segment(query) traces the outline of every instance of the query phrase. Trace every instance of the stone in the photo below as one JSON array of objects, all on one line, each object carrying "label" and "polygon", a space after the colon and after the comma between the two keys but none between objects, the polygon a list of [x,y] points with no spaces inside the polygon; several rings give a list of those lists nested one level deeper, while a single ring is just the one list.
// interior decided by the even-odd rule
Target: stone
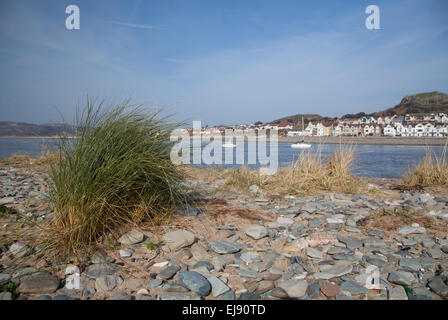
[{"label": "stone", "polygon": [[287,294],[289,297],[294,298],[299,298],[303,297],[306,293],[307,288],[308,284],[306,280],[296,280],[293,279],[289,280],[281,281],[278,285],[278,287],[283,289]]},{"label": "stone", "polygon": [[129,257],[133,256],[132,255],[132,251],[131,250],[123,249],[125,250],[121,250],[119,251],[120,257],[124,258]]},{"label": "stone", "polygon": [[245,232],[248,236],[256,240],[262,239],[268,235],[268,229],[263,226],[251,226],[247,228]]},{"label": "stone", "polygon": [[352,237],[346,237],[339,235],[337,237],[338,240],[346,245],[348,249],[353,250],[360,248],[363,245],[363,241]]},{"label": "stone", "polygon": [[284,217],[278,217],[277,219],[277,223],[281,225],[292,225],[294,222],[294,220],[290,218]]},{"label": "stone", "polygon": [[201,296],[206,296],[210,293],[211,289],[211,285],[209,281],[205,277],[198,273],[193,271],[187,271],[181,272],[178,276],[178,280],[180,284],[185,286],[185,287]]},{"label": "stone", "polygon": [[246,264],[250,264],[261,261],[260,260],[259,253],[255,251],[242,252],[240,257]]},{"label": "stone", "polygon": [[257,300],[261,298],[260,295],[255,294],[250,292],[244,292],[239,296],[238,300]]},{"label": "stone", "polygon": [[0,301],[8,300],[12,300],[12,296],[11,292],[5,291],[7,292],[0,292]]},{"label": "stone", "polygon": [[23,280],[20,284],[18,289],[20,293],[28,294],[39,293],[52,293],[56,291],[60,284],[59,279],[55,277],[50,274],[44,273],[40,273],[42,274],[32,275]]},{"label": "stone", "polygon": [[86,272],[86,276],[92,279],[95,279],[101,276],[112,275],[116,272],[116,269],[117,265],[108,263],[97,263],[99,264],[94,264],[87,267]]},{"label": "stone", "polygon": [[146,287],[148,289],[160,286],[161,284],[162,286],[163,281],[160,279],[152,279],[154,280],[150,280]]},{"label": "stone", "polygon": [[9,249],[12,254],[17,257],[21,257],[24,256],[27,251],[29,247],[25,243],[21,242],[16,242],[12,244]]},{"label": "stone", "polygon": [[251,185],[250,187],[249,185],[249,190],[253,192],[257,192],[259,189],[260,188],[256,185]]},{"label": "stone", "polygon": [[328,283],[326,284],[320,288],[321,292],[326,296],[328,297],[332,297],[336,296],[339,292],[339,288],[336,284],[330,283]]},{"label": "stone", "polygon": [[323,271],[318,273],[315,273],[314,276],[317,279],[321,279],[328,280],[333,278],[340,277],[351,272],[352,270],[352,266],[350,265],[346,266],[342,265],[343,266],[336,266],[327,268]]},{"label": "stone", "polygon": [[386,246],[385,242],[379,239],[375,238],[367,238],[363,240],[363,243],[365,247],[377,247],[375,248],[382,247],[386,247]]},{"label": "stone", "polygon": [[337,215],[333,215],[327,218],[326,220],[328,224],[344,224],[345,222],[345,216],[341,214],[335,214]]},{"label": "stone", "polygon": [[399,262],[399,266],[408,271],[418,272],[422,267],[420,263],[416,260],[411,258],[401,258]]},{"label": "stone", "polygon": [[323,252],[315,248],[309,247],[307,248],[306,249],[306,253],[309,257],[313,258],[322,259],[323,257]]},{"label": "stone", "polygon": [[121,244],[126,245],[133,245],[139,243],[141,243],[144,239],[144,234],[139,231],[135,229],[127,233],[126,233],[119,238],[118,240]]},{"label": "stone", "polygon": [[310,228],[314,228],[318,227],[322,225],[322,221],[320,219],[316,218],[312,219],[311,218],[308,222],[308,227]]},{"label": "stone", "polygon": [[4,273],[0,274],[0,286],[6,283],[11,279],[11,275],[9,274],[2,274]]},{"label": "stone", "polygon": [[226,254],[235,253],[241,251],[244,247],[240,244],[235,242],[217,241],[212,241],[210,242],[211,248],[212,250],[219,254]]},{"label": "stone", "polygon": [[193,269],[205,268],[206,269],[209,271],[212,271],[214,269],[214,265],[208,261],[204,261],[204,260],[196,263],[193,267]]},{"label": "stone", "polygon": [[96,279],[95,284],[95,289],[100,292],[109,291],[113,290],[117,285],[117,281],[115,277],[111,275],[104,275],[106,276],[101,276]]},{"label": "stone", "polygon": [[312,283],[308,285],[307,291],[306,293],[309,299],[315,299],[321,296],[321,293],[318,281],[313,281]]},{"label": "stone", "polygon": [[402,285],[410,286],[412,283],[416,281],[416,280],[415,276],[411,273],[406,271],[393,271],[395,272],[390,273],[388,279],[388,281],[395,284]]},{"label": "stone", "polygon": [[255,279],[259,277],[259,273],[255,271],[252,270],[238,269],[236,271],[239,276],[249,278],[253,278]]},{"label": "stone", "polygon": [[187,292],[190,290],[174,282],[167,282],[161,286],[161,289],[166,292]]},{"label": "stone", "polygon": [[192,232],[185,230],[174,230],[176,231],[171,231],[164,234],[163,239],[166,244],[170,249],[171,250],[175,251],[189,246],[193,244],[195,240],[195,236]]},{"label": "stone", "polygon": [[346,280],[348,281],[344,281],[339,287],[341,291],[346,291],[350,293],[351,295],[366,294],[368,293],[368,289],[367,288],[356,283],[355,281],[351,280]]},{"label": "stone", "polygon": [[232,291],[228,291],[228,292],[222,295],[221,300],[235,300],[236,298],[235,293]]},{"label": "stone", "polygon": [[388,299],[391,300],[408,300],[408,297],[405,290],[402,286],[394,286],[396,287],[389,288],[388,291]]},{"label": "stone", "polygon": [[168,280],[172,278],[181,268],[180,267],[176,265],[172,265],[165,268],[160,271],[159,270],[158,277],[164,280]]},{"label": "stone", "polygon": [[442,297],[447,298],[448,296],[448,287],[443,280],[442,276],[436,276],[429,282],[428,286],[437,294]]},{"label": "stone", "polygon": [[253,292],[256,294],[261,294],[259,295],[266,293],[266,292],[271,290],[274,289],[275,285],[275,283],[271,280],[263,280],[259,282],[258,283],[256,290]]},{"label": "stone", "polygon": [[211,285],[212,289],[212,293],[213,297],[217,297],[231,290],[231,288],[225,284],[225,283],[215,276],[212,276],[207,279]]},{"label": "stone", "polygon": [[411,227],[403,227],[398,230],[398,234],[404,235],[413,234],[421,234],[426,232],[426,229],[423,227],[415,227],[409,226]]},{"label": "stone", "polygon": [[179,293],[180,294],[167,294],[161,295],[157,298],[160,300],[192,300],[191,296],[187,294],[183,294]]},{"label": "stone", "polygon": [[273,289],[270,294],[271,296],[282,299],[286,299],[289,298],[289,297],[286,291],[283,289],[279,287],[277,287]]}]

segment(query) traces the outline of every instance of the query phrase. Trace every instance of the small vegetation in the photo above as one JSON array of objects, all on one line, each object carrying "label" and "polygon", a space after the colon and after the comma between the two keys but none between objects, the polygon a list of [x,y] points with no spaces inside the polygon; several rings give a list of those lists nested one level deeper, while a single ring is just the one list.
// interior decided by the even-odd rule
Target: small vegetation
[{"label": "small vegetation", "polygon": [[96,107],[94,101],[89,101],[86,110],[78,115],[76,123],[76,139],[61,138],[59,142],[59,150],[51,162],[49,172],[50,179],[49,198],[54,210],[54,217],[45,238],[46,248],[63,254],[74,254],[80,251],[88,250],[90,245],[101,236],[127,223],[138,223],[145,219],[168,214],[178,205],[184,201],[185,195],[181,185],[185,175],[182,168],[173,164],[170,159],[171,143],[169,137],[176,124],[170,124],[164,119],[159,119],[159,112],[151,113],[142,112],[140,108],[129,106],[129,100],[106,109],[103,102]]},{"label": "small vegetation", "polygon": [[420,186],[424,187],[437,186],[443,186],[448,185],[448,163],[446,158],[447,154],[447,145],[446,143],[441,155],[437,155],[429,149],[427,149],[426,154],[422,161],[417,164],[414,169],[409,171],[402,181],[405,186],[412,187]]},{"label": "small vegetation", "polygon": [[325,162],[319,149],[314,151],[303,151],[298,160],[291,165],[285,168],[279,168],[275,174],[271,175],[260,175],[259,170],[251,170],[245,166],[235,169],[220,170],[214,169],[206,169],[206,173],[196,172],[207,181],[214,180],[210,177],[215,175],[215,179],[226,179],[226,183],[222,188],[243,191],[247,191],[249,186],[256,185],[262,190],[266,190],[285,193],[312,193],[320,191],[331,191],[349,193],[360,192],[364,185],[358,178],[351,173],[350,169],[354,160],[354,149],[350,146],[345,146],[341,145],[339,149],[332,154]]}]

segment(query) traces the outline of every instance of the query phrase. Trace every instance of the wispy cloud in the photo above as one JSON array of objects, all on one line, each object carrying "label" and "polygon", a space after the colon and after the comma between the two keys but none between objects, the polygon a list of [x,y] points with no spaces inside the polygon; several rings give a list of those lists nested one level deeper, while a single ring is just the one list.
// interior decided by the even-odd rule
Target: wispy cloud
[{"label": "wispy cloud", "polygon": [[134,28],[150,29],[155,30],[162,30],[162,28],[155,26],[143,24],[136,24],[123,22],[115,21],[103,21],[103,22],[117,25]]}]

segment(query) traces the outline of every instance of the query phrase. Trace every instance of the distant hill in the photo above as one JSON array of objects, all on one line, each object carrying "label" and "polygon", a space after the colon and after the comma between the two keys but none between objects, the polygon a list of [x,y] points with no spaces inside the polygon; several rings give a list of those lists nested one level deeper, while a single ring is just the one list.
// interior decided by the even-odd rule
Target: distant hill
[{"label": "distant hill", "polygon": [[407,114],[434,113],[448,113],[448,95],[440,92],[435,91],[431,92],[409,95],[405,96],[398,105],[380,112],[373,113],[372,116],[387,116],[396,115],[401,116]]},{"label": "distant hill", "polygon": [[[390,116],[395,115],[402,116],[406,114],[438,113],[448,113],[448,94],[435,91],[433,92],[429,92],[410,95],[405,96],[398,105],[380,112],[376,112],[368,114],[364,112],[360,112],[355,114],[347,114],[341,117],[342,119],[347,118],[360,118],[364,116]],[[323,122],[335,119],[335,118],[326,117],[316,114],[296,114],[296,115],[284,117],[270,122],[270,124],[274,125],[282,123],[289,123],[300,126],[302,117],[303,116],[306,125],[309,121],[318,122]]]},{"label": "distant hill", "polygon": [[306,124],[311,121],[315,122],[316,121],[324,121],[330,119],[317,114],[296,114],[296,115],[284,117],[270,122],[271,125],[277,125],[281,123],[288,123],[292,125],[299,126],[301,126],[302,120],[302,115],[303,117],[304,123]]},{"label": "distant hill", "polygon": [[74,132],[73,127],[68,126],[63,124],[41,124],[43,125],[25,123],[13,122],[0,121],[0,137],[11,136],[56,136],[65,131],[68,134],[73,134]]}]

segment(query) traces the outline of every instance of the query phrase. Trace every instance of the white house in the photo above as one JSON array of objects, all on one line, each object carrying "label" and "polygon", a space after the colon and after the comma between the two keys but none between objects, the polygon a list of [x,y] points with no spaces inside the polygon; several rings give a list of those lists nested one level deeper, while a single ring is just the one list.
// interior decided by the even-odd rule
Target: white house
[{"label": "white house", "polygon": [[383,130],[383,135],[386,136],[396,136],[396,129],[392,126],[390,124],[386,126],[385,126]]}]

